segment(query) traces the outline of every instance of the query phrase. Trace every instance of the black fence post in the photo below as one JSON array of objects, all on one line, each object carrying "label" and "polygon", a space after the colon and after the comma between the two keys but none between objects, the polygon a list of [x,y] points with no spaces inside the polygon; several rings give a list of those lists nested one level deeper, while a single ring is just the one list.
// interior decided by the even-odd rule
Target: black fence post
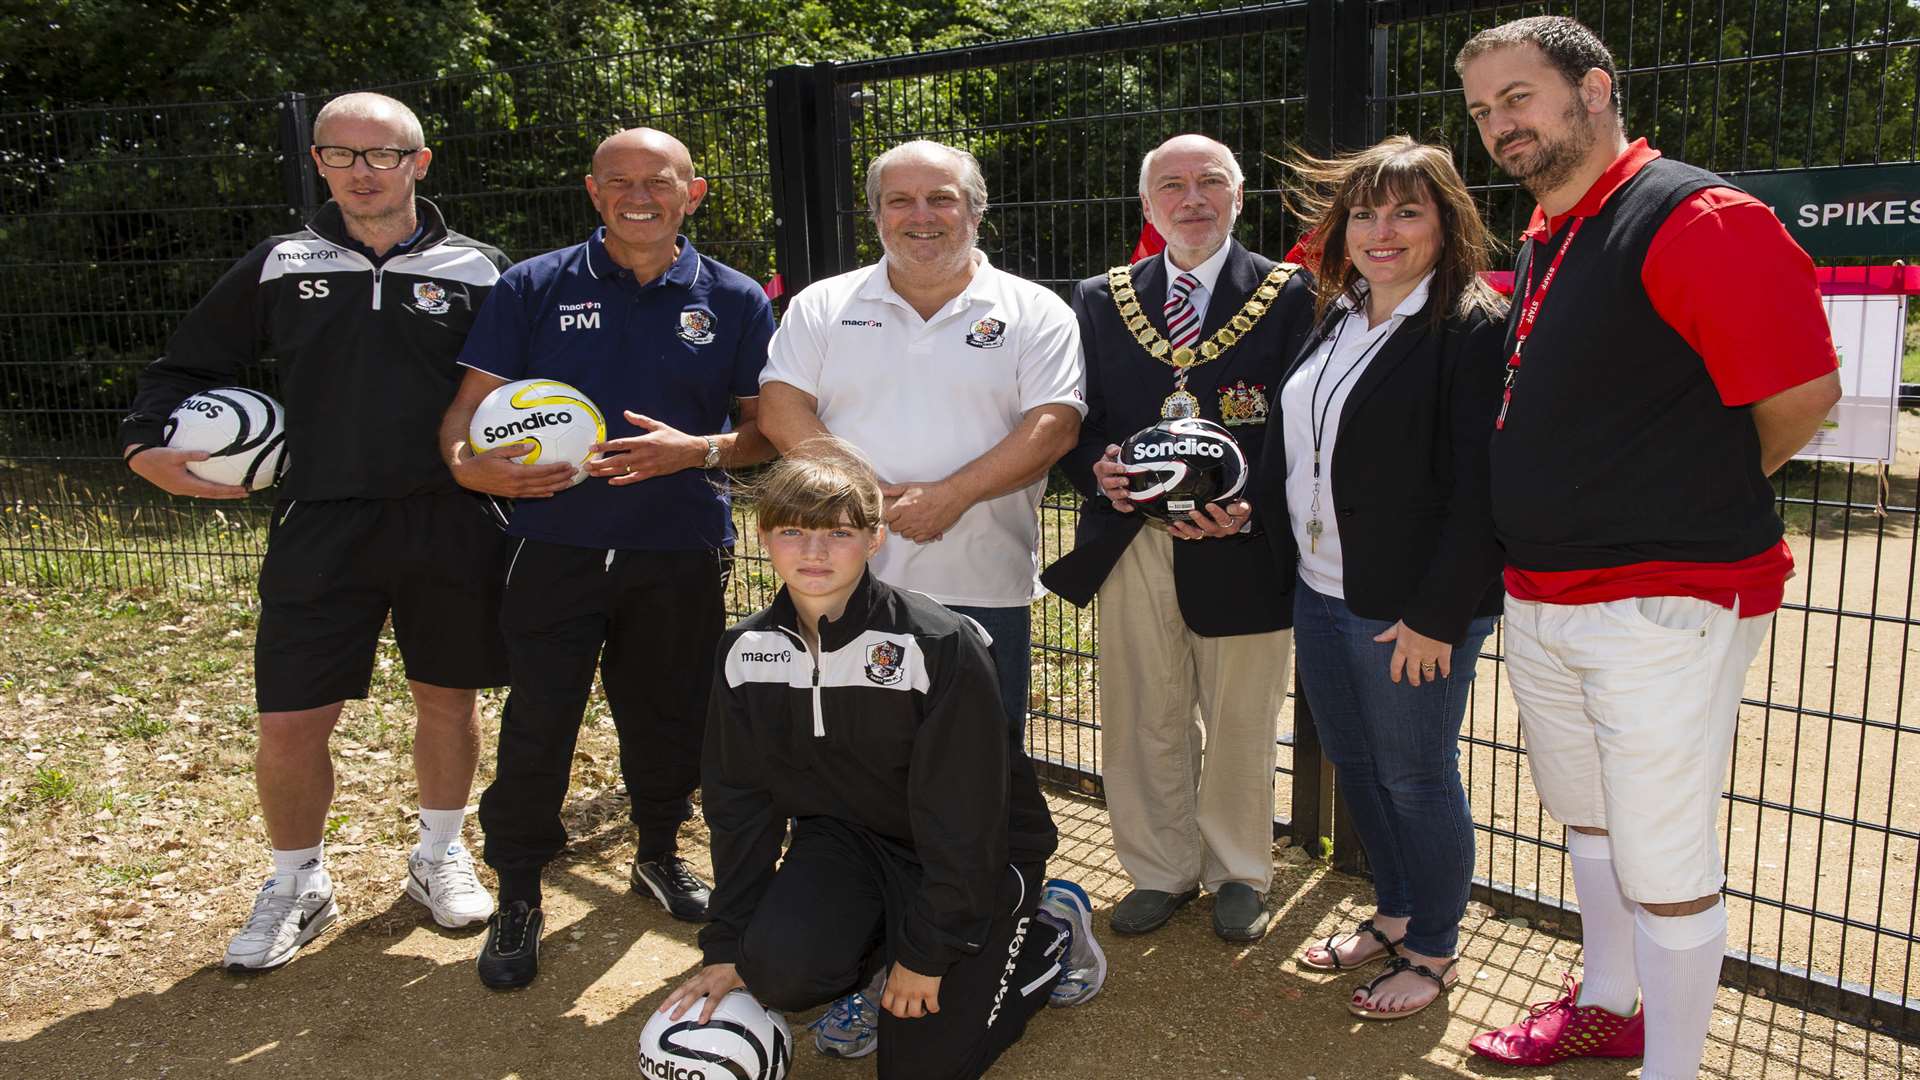
[{"label": "black fence post", "polygon": [[[1314,153],[1331,154],[1360,148],[1373,141],[1372,100],[1383,89],[1384,69],[1379,51],[1385,36],[1372,32],[1369,0],[1307,0],[1306,140]],[[1332,767],[1323,754],[1311,712],[1296,671],[1294,713],[1293,837],[1296,844],[1319,856],[1323,837],[1330,843],[1334,867],[1351,873],[1365,873],[1365,855],[1337,792]]]},{"label": "black fence post", "polygon": [[800,65],[787,65],[767,72],[765,103],[769,153],[770,193],[774,216],[775,268],[788,298],[811,281],[805,200],[806,183],[805,148],[813,142],[805,126],[803,77],[808,69]]},{"label": "black fence post", "polygon": [[1308,142],[1314,151],[1322,154],[1358,149],[1374,141],[1370,115],[1379,73],[1384,73],[1375,55],[1383,38],[1372,33],[1369,0],[1307,0],[1307,71],[1306,104]]},{"label": "black fence post", "polygon": [[836,112],[833,99],[834,64],[786,65],[768,73],[766,99],[772,194],[775,219],[775,264],[787,296],[840,269],[835,178],[836,159],[844,153],[843,141],[834,138]]},{"label": "black fence post", "polygon": [[854,179],[852,171],[853,123],[856,110],[865,102],[861,85],[838,82],[835,71],[824,71],[820,90],[828,134],[821,163],[822,212],[832,241],[829,260],[823,268],[823,276],[855,270],[857,257],[856,214],[839,212],[841,207],[854,208]]},{"label": "black fence post", "polygon": [[1331,838],[1334,817],[1332,768],[1322,751],[1305,693],[1296,669],[1294,681],[1294,718],[1293,771],[1290,812],[1290,829],[1294,844],[1316,857],[1322,855],[1321,837]]},{"label": "black fence post", "polygon": [[279,111],[279,143],[283,196],[288,205],[290,217],[304,222],[319,205],[316,177],[308,159],[308,149],[312,142],[311,122],[306,94],[298,92],[289,92],[282,95],[277,107]]}]

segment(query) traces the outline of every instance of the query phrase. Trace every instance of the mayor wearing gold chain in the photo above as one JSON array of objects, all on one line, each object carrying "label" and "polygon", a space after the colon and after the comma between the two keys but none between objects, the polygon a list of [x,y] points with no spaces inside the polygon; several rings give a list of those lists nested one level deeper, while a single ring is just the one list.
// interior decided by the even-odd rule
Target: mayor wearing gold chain
[{"label": "mayor wearing gold chain", "polygon": [[1117,855],[1135,887],[1111,913],[1115,931],[1138,934],[1156,930],[1203,889],[1213,894],[1212,929],[1230,942],[1260,938],[1270,918],[1263,901],[1272,878],[1271,835],[1276,728],[1286,689],[1291,572],[1282,573],[1242,502],[1168,527],[1132,509],[1116,444],[1164,417],[1197,416],[1225,426],[1251,462],[1259,456],[1278,379],[1312,324],[1312,275],[1249,251],[1231,237],[1244,195],[1243,171],[1229,148],[1203,135],[1180,135],[1159,145],[1141,163],[1140,192],[1144,214],[1167,240],[1166,252],[1087,278],[1072,293],[1087,370],[1087,412],[1077,445],[1059,464],[1084,498],[1073,550],[1041,576],[1054,593],[1082,606],[1098,595],[1103,769]]},{"label": "mayor wearing gold chain", "polygon": [[1500,557],[1489,507],[1488,446],[1500,397],[1504,303],[1479,277],[1490,258],[1490,238],[1447,150],[1398,135],[1350,156],[1296,161],[1290,197],[1314,236],[1318,328],[1282,377],[1269,424],[1277,427],[1253,473],[1253,502],[1277,521],[1267,532],[1277,567],[1294,576],[1294,644],[1301,686],[1372,870],[1378,908],[1359,927],[1307,948],[1302,962],[1323,971],[1366,969],[1376,977],[1353,989],[1347,1008],[1365,1019],[1398,1019],[1422,1010],[1452,986],[1459,922],[1464,913],[1474,858],[1472,822],[1457,766],[1457,740],[1479,650],[1501,608]]}]

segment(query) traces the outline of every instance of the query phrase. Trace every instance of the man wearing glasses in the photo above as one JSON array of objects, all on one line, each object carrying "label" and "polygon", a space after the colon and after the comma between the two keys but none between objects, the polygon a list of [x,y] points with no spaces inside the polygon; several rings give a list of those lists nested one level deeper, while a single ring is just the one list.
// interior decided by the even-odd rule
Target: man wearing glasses
[{"label": "man wearing glasses", "polygon": [[[162,356],[142,372],[133,409],[121,425],[124,458],[132,470],[167,493],[238,500],[248,491],[199,479],[185,466],[205,453],[165,448],[162,428],[169,413],[192,392],[241,381],[260,359],[274,357],[286,416],[289,461],[258,582],[262,605],[255,646],[259,734],[255,779],[274,861],[248,921],[226,950],[225,966],[241,971],[278,967],[337,918],[321,842],[334,787],[328,740],[346,699],[367,697],[379,634],[390,613],[417,712],[413,757],[420,790],[420,841],[410,857],[406,890],[448,928],[484,922],[494,909],[459,838],[481,741],[474,688],[502,683],[506,664],[498,630],[498,589],[475,584],[501,580],[506,544],[492,505],[455,485],[435,449],[437,423],[461,381],[454,360],[507,259],[498,250],[449,231],[435,206],[415,193],[432,160],[419,120],[404,104],[382,95],[358,92],[333,99],[315,117],[313,158],[332,197],[302,230],[266,240],[227,272],[179,325]],[[524,495],[565,484],[569,467],[526,468]]]}]

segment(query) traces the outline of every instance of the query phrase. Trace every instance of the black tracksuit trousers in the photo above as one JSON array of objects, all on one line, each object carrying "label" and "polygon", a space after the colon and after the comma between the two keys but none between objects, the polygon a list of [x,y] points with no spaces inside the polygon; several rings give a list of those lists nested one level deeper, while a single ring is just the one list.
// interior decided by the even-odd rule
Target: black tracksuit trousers
[{"label": "black tracksuit trousers", "polygon": [[[893,963],[886,942],[898,932],[923,875],[905,849],[859,826],[831,817],[808,817],[796,821],[792,841],[738,947],[737,969],[748,990],[765,1006],[788,1013],[809,1010],[862,988],[879,967]],[[1002,886],[1003,915],[995,915],[982,951],[959,962],[943,975],[937,998],[940,1012],[904,1021],[880,1009],[878,1080],[972,1080],[982,1076],[1006,1049],[1020,1039],[1030,1018],[1045,1006],[1063,971],[1057,930],[1035,917],[1044,878],[1044,865],[1009,866]]]},{"label": "black tracksuit trousers", "polygon": [[691,794],[698,786],[708,700],[718,639],[723,629],[725,579],[732,563],[726,551],[655,551],[591,549],[524,539],[511,559],[501,611],[512,685],[501,721],[496,777],[481,799],[478,816],[485,835],[484,860],[500,875],[502,904],[537,897],[540,870],[564,849],[567,837],[561,816],[579,732],[597,664],[619,737],[621,769],[641,857],[652,858],[674,853],[677,828],[692,815]]}]

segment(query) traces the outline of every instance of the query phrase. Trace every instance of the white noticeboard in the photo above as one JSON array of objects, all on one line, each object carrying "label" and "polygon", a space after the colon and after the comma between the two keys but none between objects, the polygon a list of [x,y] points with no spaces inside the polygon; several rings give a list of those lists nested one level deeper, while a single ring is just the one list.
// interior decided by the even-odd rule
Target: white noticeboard
[{"label": "white noticeboard", "polygon": [[1897,430],[1897,395],[1905,333],[1907,298],[1903,295],[1839,295],[1823,299],[1839,359],[1842,397],[1798,457],[1866,463],[1888,463],[1894,455]]}]

